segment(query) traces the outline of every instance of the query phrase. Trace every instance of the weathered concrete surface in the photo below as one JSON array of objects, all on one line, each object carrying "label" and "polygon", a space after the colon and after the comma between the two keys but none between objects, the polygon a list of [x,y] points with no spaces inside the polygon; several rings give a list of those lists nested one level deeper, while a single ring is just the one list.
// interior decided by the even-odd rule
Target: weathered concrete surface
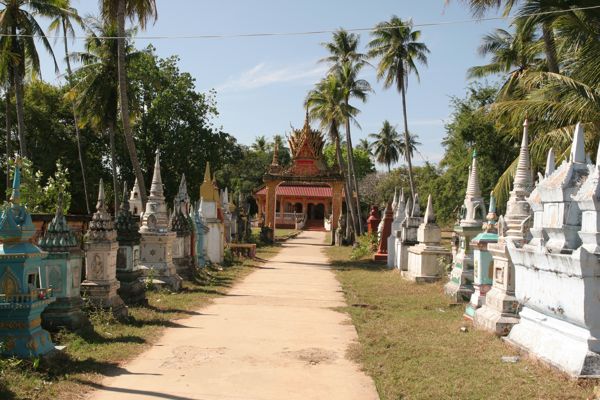
[{"label": "weathered concrete surface", "polygon": [[323,232],[304,232],[298,238],[288,241],[279,254],[231,290],[228,296],[217,299],[214,304],[202,310],[200,314],[179,322],[186,327],[170,328],[155,346],[124,367],[128,373],[103,381],[104,388],[92,394],[91,399],[180,399],[227,400],[314,399],[341,400],[358,399],[362,400],[379,399],[373,381],[361,371],[357,365],[345,358],[346,349],[356,338],[356,332],[347,315],[335,311],[331,308],[345,305],[339,284],[328,267],[326,257],[321,253],[325,238]]}]

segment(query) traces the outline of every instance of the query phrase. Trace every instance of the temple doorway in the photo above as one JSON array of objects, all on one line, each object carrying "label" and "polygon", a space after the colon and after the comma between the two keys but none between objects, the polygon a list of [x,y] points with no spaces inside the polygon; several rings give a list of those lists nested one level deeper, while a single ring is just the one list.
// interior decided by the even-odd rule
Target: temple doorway
[{"label": "temple doorway", "polygon": [[321,203],[317,204],[310,203],[309,205],[308,203],[308,219],[311,220],[323,220],[325,217],[325,209],[324,204]]}]

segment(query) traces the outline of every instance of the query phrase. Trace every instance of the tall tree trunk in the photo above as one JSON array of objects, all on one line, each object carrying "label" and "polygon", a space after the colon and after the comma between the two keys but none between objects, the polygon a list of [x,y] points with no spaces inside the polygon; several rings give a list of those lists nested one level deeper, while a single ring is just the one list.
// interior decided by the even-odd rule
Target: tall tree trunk
[{"label": "tall tree trunk", "polygon": [[21,72],[21,68],[18,64],[13,71],[15,91],[16,109],[17,119],[18,133],[20,148],[20,156],[26,158],[27,156],[27,152],[24,116],[23,83],[23,76]]},{"label": "tall tree trunk", "polygon": [[[404,78],[401,81],[401,92],[403,112],[404,126],[405,153],[405,157],[407,162],[409,182],[411,192],[411,196],[414,200],[415,193],[415,188],[413,180],[412,161],[411,162],[410,146],[409,139],[410,141],[408,126],[407,117],[406,96],[406,92],[404,82]],[[389,171],[389,164],[388,169]]]},{"label": "tall tree trunk", "polygon": [[559,69],[558,64],[556,50],[554,35],[551,23],[545,21],[542,25],[542,33],[545,49],[546,58],[549,72],[555,73],[559,74]]},{"label": "tall tree trunk", "polygon": [[[352,207],[352,202],[350,194],[350,189],[348,185],[348,180],[344,178],[344,185],[345,199],[347,208],[347,212],[350,216],[350,221],[346,225],[347,229],[346,238],[348,241],[351,237],[351,227],[355,227],[356,216],[354,211],[354,207]],[[335,142],[336,156],[338,164],[343,175],[344,174],[343,167],[343,160],[337,126],[332,125],[332,129],[334,134]]]},{"label": "tall tree trunk", "polygon": [[118,73],[120,100],[121,116],[125,141],[135,175],[138,181],[142,206],[145,207],[147,196],[144,178],[140,166],[130,124],[126,74],[125,35],[125,0],[119,0],[117,13],[118,35]]},{"label": "tall tree trunk", "polygon": [[[347,177],[351,195],[352,205],[355,210],[356,219],[355,220],[354,230],[358,235],[362,235],[363,232],[360,211],[360,207],[357,181],[354,169],[353,151],[350,128],[350,122],[348,118],[346,121],[346,143],[347,155],[348,177]],[[355,192],[356,197],[353,196]]]},{"label": "tall tree trunk", "polygon": [[[91,214],[88,195],[87,187],[87,183],[83,159],[80,132],[78,124],[78,115],[77,117],[75,102],[72,103],[72,108],[76,138],[78,153],[79,162],[82,176],[82,182],[83,186],[86,209],[88,215]],[[67,36],[67,30],[66,25],[63,18],[62,25],[64,38],[64,48],[66,59],[67,74],[70,81],[72,75],[72,71],[69,58],[69,54]]]},{"label": "tall tree trunk", "polygon": [[10,79],[11,72],[9,67],[8,75],[9,73],[9,81],[6,92],[5,110],[6,116],[5,120],[6,138],[6,187],[5,198],[8,200],[10,196],[10,190],[11,186],[10,177],[10,160],[12,156],[12,140],[11,136],[12,124],[12,106],[11,102],[12,90],[12,83]]},{"label": "tall tree trunk", "polygon": [[119,203],[118,202],[118,184],[117,180],[116,157],[115,134],[115,124],[112,120],[108,122],[108,130],[110,146],[111,158],[111,168],[113,184],[114,215],[117,215]]}]

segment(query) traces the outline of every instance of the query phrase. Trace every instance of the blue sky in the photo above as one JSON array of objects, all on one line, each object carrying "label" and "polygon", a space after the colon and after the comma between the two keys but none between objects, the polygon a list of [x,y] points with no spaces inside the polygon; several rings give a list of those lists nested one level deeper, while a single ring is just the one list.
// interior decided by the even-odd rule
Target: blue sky
[{"label": "blue sky", "polygon": [[[288,133],[291,125],[298,127],[302,125],[304,116],[303,102],[307,92],[325,73],[327,67],[316,62],[327,54],[320,44],[330,39],[330,34],[248,38],[135,40],[138,47],[144,47],[151,41],[160,56],[180,55],[180,69],[189,72],[195,77],[198,90],[216,89],[220,115],[215,123],[234,136],[242,143],[249,144],[259,135],[269,136]],[[443,0],[375,0],[369,1],[317,0],[225,0],[219,1],[197,0],[157,0],[159,19],[139,35],[170,36],[213,34],[224,35],[263,32],[289,32],[371,27],[395,14],[402,18],[413,18],[414,24],[463,20],[472,18],[461,0],[452,0],[448,6]],[[422,143],[416,162],[438,162],[444,152],[440,142],[444,136],[444,124],[450,113],[449,101],[451,96],[463,96],[467,87],[466,70],[485,61],[478,55],[476,50],[484,34],[498,27],[506,27],[506,21],[497,20],[422,27],[422,40],[430,48],[429,65],[420,67],[421,83],[411,76],[408,94],[409,129],[418,134]],[[357,119],[363,129],[353,128],[354,142],[378,130],[385,119],[401,126],[402,120],[400,95],[393,89],[386,90],[376,81],[374,69],[366,69],[362,77],[370,81],[375,91],[365,104],[354,104],[362,110]],[[74,6],[84,15],[97,13],[97,0],[72,0]],[[43,79],[53,82],[57,81],[49,58],[43,55]],[[361,33],[361,42],[364,47],[369,39],[368,33]],[[54,47],[62,59],[62,47],[59,42]],[[79,40],[71,45],[75,50],[81,45]]]}]

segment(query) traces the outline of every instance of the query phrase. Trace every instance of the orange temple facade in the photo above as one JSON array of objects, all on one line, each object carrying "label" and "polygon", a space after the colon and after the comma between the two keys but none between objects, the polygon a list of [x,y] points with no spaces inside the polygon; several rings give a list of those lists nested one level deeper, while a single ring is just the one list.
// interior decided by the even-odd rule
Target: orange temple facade
[{"label": "orange temple facade", "polygon": [[295,221],[299,218],[305,221],[307,227],[324,227],[324,221],[328,219],[332,232],[337,228],[338,220],[342,211],[344,178],[342,172],[338,166],[330,168],[326,165],[323,154],[324,139],[322,133],[311,128],[307,116],[303,128],[298,130],[293,130],[288,141],[292,157],[292,165],[286,168],[278,164],[278,151],[276,147],[272,163],[263,177],[264,186],[258,189],[255,193],[259,208],[259,215],[263,217],[264,226],[272,228],[294,227]]}]

